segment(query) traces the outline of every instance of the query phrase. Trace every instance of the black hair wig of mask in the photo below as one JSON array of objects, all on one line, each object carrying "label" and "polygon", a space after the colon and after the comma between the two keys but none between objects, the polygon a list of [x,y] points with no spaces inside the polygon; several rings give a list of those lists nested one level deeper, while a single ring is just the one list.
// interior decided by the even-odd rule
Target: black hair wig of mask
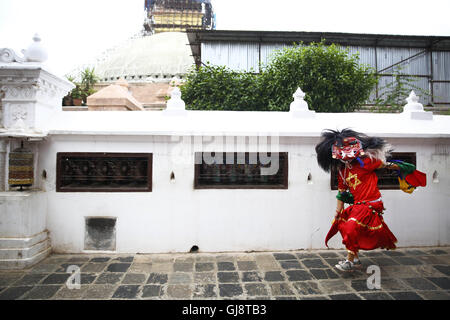
[{"label": "black hair wig of mask", "polygon": [[383,139],[376,137],[370,137],[366,135],[347,128],[341,131],[328,129],[324,130],[321,135],[322,140],[316,145],[315,149],[317,156],[317,160],[320,167],[326,172],[330,172],[332,166],[337,166],[340,162],[340,160],[332,158],[332,146],[336,141],[338,146],[342,146],[343,138],[354,137],[360,141],[362,145],[363,150],[366,151],[367,149],[374,150],[382,150],[386,147],[386,143]]}]

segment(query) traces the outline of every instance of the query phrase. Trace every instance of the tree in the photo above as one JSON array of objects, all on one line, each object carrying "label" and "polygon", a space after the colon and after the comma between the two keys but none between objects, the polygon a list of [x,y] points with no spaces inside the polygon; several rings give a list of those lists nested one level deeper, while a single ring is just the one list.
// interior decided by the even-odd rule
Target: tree
[{"label": "tree", "polygon": [[269,105],[271,110],[287,110],[292,99],[292,95],[299,86],[306,94],[305,99],[308,103],[310,109],[320,112],[350,112],[358,109],[369,97],[372,90],[378,81],[374,70],[367,66],[359,65],[359,58],[358,54],[350,55],[348,51],[334,44],[326,45],[323,41],[319,43],[313,43],[307,46],[300,44],[277,52],[269,64],[261,75],[262,86],[264,87],[269,98]]}]

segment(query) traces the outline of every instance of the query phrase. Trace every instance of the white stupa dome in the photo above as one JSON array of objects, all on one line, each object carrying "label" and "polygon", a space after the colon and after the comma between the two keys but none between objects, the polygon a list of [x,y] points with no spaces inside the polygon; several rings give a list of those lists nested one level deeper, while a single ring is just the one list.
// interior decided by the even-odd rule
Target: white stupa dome
[{"label": "white stupa dome", "polygon": [[188,39],[186,33],[178,32],[165,32],[156,34],[149,36],[143,36],[136,38],[130,40],[125,44],[112,50],[101,60],[96,63],[95,70],[95,74],[103,81],[114,82],[121,78],[125,79],[129,82],[168,82],[174,77],[182,78],[194,64],[194,59],[191,52]]}]

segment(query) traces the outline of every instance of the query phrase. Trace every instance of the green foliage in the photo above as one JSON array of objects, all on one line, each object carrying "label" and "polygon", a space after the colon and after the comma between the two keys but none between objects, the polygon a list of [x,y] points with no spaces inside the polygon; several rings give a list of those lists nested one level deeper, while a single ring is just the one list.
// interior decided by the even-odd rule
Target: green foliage
[{"label": "green foliage", "polygon": [[386,84],[378,89],[379,92],[382,92],[373,102],[376,107],[375,112],[398,112],[402,111],[404,106],[406,103],[406,99],[412,90],[413,90],[419,95],[423,97],[431,97],[431,93],[413,84],[420,78],[414,76],[402,74],[402,67],[395,67],[393,74],[393,81]]},{"label": "green foliage", "polygon": [[263,84],[269,97],[270,110],[288,110],[294,92],[299,86],[306,94],[305,99],[308,103],[310,109],[320,112],[350,112],[355,110],[366,101],[377,82],[374,71],[370,67],[358,64],[358,55],[349,55],[348,51],[334,44],[326,45],[323,41],[319,43],[313,43],[307,46],[299,45],[277,52],[270,63],[261,75]]},{"label": "green foliage", "polygon": [[263,110],[268,108],[264,104],[264,97],[260,95],[258,75],[248,72],[237,72],[221,66],[212,66],[208,64],[197,69],[192,69],[187,76],[185,84],[180,87],[181,92],[188,109],[195,110],[236,110],[246,111],[255,110]]},{"label": "green foliage", "polygon": [[186,103],[188,109],[206,110],[279,111],[288,111],[295,91],[299,86],[305,93],[309,108],[321,112],[349,112],[355,110],[368,99],[371,91],[377,82],[374,72],[368,67],[358,65],[358,55],[349,56],[347,51],[335,45],[326,46],[323,41],[319,43],[313,43],[307,46],[299,45],[278,51],[266,67],[258,74],[251,72],[236,72],[224,67],[206,65],[197,70],[193,69],[188,75],[186,82],[181,88],[183,99]]},{"label": "green foliage", "polygon": [[81,82],[79,83],[75,81],[75,77],[69,75],[65,77],[76,86],[67,96],[73,99],[82,99],[84,104],[86,104],[86,98],[96,92],[93,87],[97,83],[99,79],[94,72],[94,68],[90,69],[91,68],[87,68],[81,72]]}]

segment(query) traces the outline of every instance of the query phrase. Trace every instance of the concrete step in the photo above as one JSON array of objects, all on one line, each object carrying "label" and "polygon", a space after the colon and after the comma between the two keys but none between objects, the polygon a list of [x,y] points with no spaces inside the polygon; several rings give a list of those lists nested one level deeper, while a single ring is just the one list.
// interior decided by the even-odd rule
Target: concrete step
[{"label": "concrete step", "polygon": [[47,231],[43,231],[43,232],[36,234],[36,235],[25,238],[0,238],[0,250],[2,249],[23,248],[29,248],[38,243],[48,238],[49,236],[49,232]]}]

